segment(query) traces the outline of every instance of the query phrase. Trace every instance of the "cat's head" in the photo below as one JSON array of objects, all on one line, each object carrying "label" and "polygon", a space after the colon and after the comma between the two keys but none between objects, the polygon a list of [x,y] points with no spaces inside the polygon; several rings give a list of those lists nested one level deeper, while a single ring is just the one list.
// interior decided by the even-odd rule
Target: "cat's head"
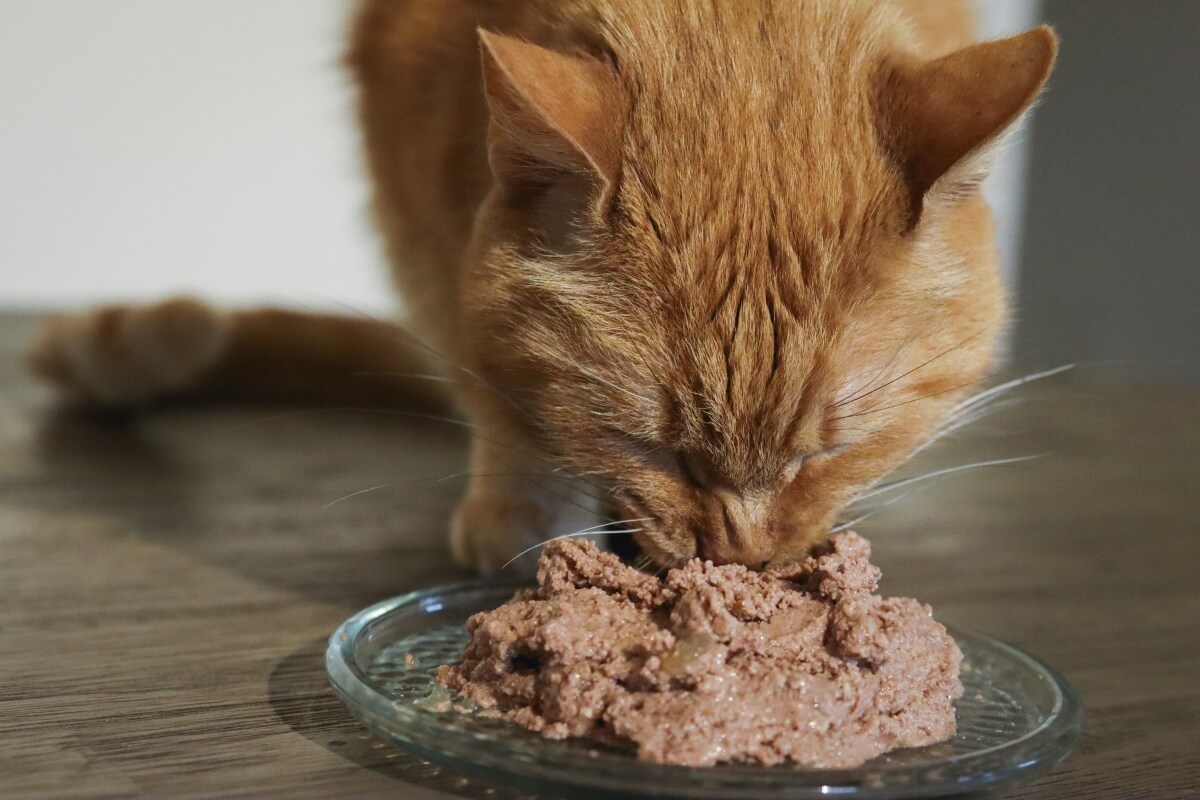
[{"label": "cat's head", "polygon": [[610,43],[590,52],[549,49],[495,34],[483,34],[482,58],[492,122],[488,145],[496,184],[477,226],[465,300],[475,321],[467,342],[476,369],[522,408],[529,433],[572,470],[610,489],[622,514],[638,521],[642,546],[663,564],[697,556],[756,566],[801,555],[825,534],[854,496],[901,463],[935,432],[963,391],[983,377],[1004,317],[989,214],[977,192],[987,154],[1037,96],[1052,67],[1057,41],[1047,28],[922,62],[866,22],[833,36],[753,39],[762,32],[662,43],[662,53]]}]

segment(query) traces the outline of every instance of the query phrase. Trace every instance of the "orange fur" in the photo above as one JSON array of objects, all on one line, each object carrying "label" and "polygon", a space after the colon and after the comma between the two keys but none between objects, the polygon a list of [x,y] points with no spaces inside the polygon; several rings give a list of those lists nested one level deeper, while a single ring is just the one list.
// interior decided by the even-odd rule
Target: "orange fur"
[{"label": "orange fur", "polygon": [[970,47],[969,17],[963,0],[663,0],[364,0],[353,27],[348,61],[356,78],[374,211],[416,331],[466,370],[450,370],[457,405],[479,431],[471,451],[472,482],[453,523],[452,542],[458,559],[486,571],[561,529],[576,500],[612,501],[637,528],[643,549],[664,564],[695,556],[754,565],[801,556],[824,535],[853,496],[900,464],[931,435],[967,385],[983,378],[1004,314],[990,215],[977,190],[990,147],[1035,100],[1053,64],[1057,40],[1045,27],[1000,43]]},{"label": "orange fur", "polygon": [[219,311],[191,298],[179,298],[152,305],[102,307],[85,313],[60,315],[47,319],[26,357],[29,369],[76,405],[109,408],[137,408],[163,401],[225,399],[348,402],[390,405],[400,402],[434,410],[446,405],[442,391],[420,376],[433,371],[425,355],[406,345],[409,334],[392,324],[375,320],[264,309],[232,312]]},{"label": "orange fur", "polygon": [[[1004,315],[989,214],[963,169],[1031,103],[1049,72],[1056,42],[1044,28],[1007,43],[953,53],[970,41],[966,4],[947,0],[734,2],[609,0],[469,2],[374,0],[363,5],[350,57],[362,93],[361,114],[380,217],[403,285],[417,284],[419,297],[451,296],[459,319],[447,321],[442,300],[416,309],[416,322],[523,409],[470,386],[458,395],[468,415],[500,440],[545,453],[613,493],[649,553],[667,563],[695,555],[753,564],[800,555],[822,536],[852,495],[900,464],[934,429],[966,385],[982,378]],[[453,531],[460,557],[487,568],[514,554],[530,519],[545,520],[557,500],[513,478],[475,478]],[[508,472],[519,456],[479,439],[471,461],[477,473]],[[462,150],[462,136],[483,141],[491,106],[491,171],[482,148]],[[472,30],[485,29],[482,65]],[[467,253],[438,253],[470,241]]]}]

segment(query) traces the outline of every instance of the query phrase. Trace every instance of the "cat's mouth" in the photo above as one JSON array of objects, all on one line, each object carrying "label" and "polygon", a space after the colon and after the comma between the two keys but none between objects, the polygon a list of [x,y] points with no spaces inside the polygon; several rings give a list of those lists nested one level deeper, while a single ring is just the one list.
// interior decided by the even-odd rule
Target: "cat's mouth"
[{"label": "cat's mouth", "polygon": [[[627,538],[624,546],[634,551],[628,563],[638,567],[661,569],[668,569],[678,567],[696,556],[699,551],[696,537],[685,528],[676,529],[659,523],[655,520],[638,523],[636,527],[641,529],[623,535]],[[617,542],[610,543],[615,547]]]}]

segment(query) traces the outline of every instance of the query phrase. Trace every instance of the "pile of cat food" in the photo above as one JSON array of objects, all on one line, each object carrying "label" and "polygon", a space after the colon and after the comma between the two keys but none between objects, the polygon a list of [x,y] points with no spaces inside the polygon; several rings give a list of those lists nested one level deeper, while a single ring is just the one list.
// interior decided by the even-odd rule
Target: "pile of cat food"
[{"label": "pile of cat food", "polygon": [[660,763],[705,766],[729,761],[770,765],[788,762],[817,767],[853,767],[894,748],[926,745],[951,737],[955,730],[954,701],[961,696],[960,651],[943,626],[932,619],[929,607],[911,599],[875,596],[880,571],[870,563],[870,543],[853,532],[832,536],[812,557],[790,569],[759,573],[738,565],[718,566],[695,559],[659,578],[633,569],[589,542],[562,538],[546,546],[539,562],[537,587],[522,591],[500,608],[474,615],[467,624],[471,638],[460,664],[440,668],[438,682],[473,702],[550,738],[583,737],[635,747],[639,759]]}]

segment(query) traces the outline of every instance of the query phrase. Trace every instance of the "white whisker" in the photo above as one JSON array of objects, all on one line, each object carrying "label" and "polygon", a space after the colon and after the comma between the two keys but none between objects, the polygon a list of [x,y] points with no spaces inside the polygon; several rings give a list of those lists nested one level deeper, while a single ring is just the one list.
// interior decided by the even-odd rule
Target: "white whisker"
[{"label": "white whisker", "polygon": [[873,510],[846,522],[838,524],[829,530],[829,534],[834,534],[843,531],[856,525],[874,516],[879,510]]},{"label": "white whisker", "polygon": [[348,494],[333,501],[324,506],[322,510],[326,510],[342,502],[364,494],[391,487],[395,485],[390,483],[375,486],[364,489]]},{"label": "white whisker", "polygon": [[1020,403],[1022,399],[1014,399],[1001,402],[998,396],[975,408],[963,411],[948,418],[936,432],[925,442],[912,451],[910,458],[915,456],[947,437],[964,428]]},{"label": "white whisker", "polygon": [[[888,500],[867,511],[860,516],[847,522],[837,524],[835,527],[831,528],[830,533],[838,532],[857,524],[871,517],[892,505],[901,501],[910,496],[913,492],[906,492],[899,496]],[[846,506],[848,508],[857,500],[852,502]]]},{"label": "white whisker", "polygon": [[500,568],[502,570],[523,556],[556,540],[568,538],[573,538],[591,535],[604,535],[624,533],[635,533],[644,530],[640,528],[609,530],[601,530],[613,525],[624,525],[639,522],[650,521],[651,517],[611,521],[570,533],[556,536],[536,544],[518,553]]},{"label": "white whisker", "polygon": [[1020,463],[1040,459],[1051,454],[1048,453],[1021,457],[978,462],[934,471],[923,475],[886,484],[856,497],[852,502],[856,502],[897,489],[904,486],[959,472],[986,467]]},{"label": "white whisker", "polygon": [[501,567],[502,570],[521,557],[534,550],[544,546],[552,542],[564,539],[588,536],[594,536],[620,534],[629,534],[641,532],[643,528],[632,528],[628,529],[620,529],[612,530],[583,532],[561,535],[535,545],[520,552]]},{"label": "white whisker", "polygon": [[1067,364],[1055,368],[1017,378],[987,389],[961,402],[952,409],[952,414],[966,410],[994,396],[1006,393],[1011,390],[1027,384],[1061,374],[1076,368],[1074,364]]},{"label": "white whisker", "polygon": [[374,377],[397,378],[407,378],[445,383],[460,383],[460,380],[446,376],[420,373],[390,372],[374,372],[367,371],[354,373],[354,377]]},{"label": "white whisker", "polygon": [[[936,355],[915,367],[892,379],[869,390],[842,401],[830,408],[835,408],[861,400],[909,376],[951,353],[956,351],[975,339],[981,336],[996,326],[1000,320],[996,320],[984,328],[969,336],[952,347]],[[857,414],[847,416],[859,416]]]},{"label": "white whisker", "polygon": [[[441,360],[482,386],[489,389],[528,419],[530,416],[528,410],[498,388],[473,371],[425,341],[410,330],[392,321],[382,320],[388,326],[391,340],[404,340]],[[345,303],[334,301],[349,313],[361,319],[377,322],[381,321],[376,317]]]},{"label": "white whisker", "polygon": [[946,436],[1010,406],[997,402],[1010,392],[1027,384],[1064,373],[1075,368],[1075,364],[1067,364],[1059,367],[1031,374],[996,385],[978,393],[958,403],[951,411],[947,418],[928,440],[914,449],[910,456],[916,456]]},{"label": "white whisker", "polygon": [[397,409],[338,406],[322,408],[304,409],[265,417],[247,424],[254,424],[273,421],[297,415],[319,413],[394,417],[423,420],[438,422],[462,428],[470,432],[470,437],[496,445],[521,456],[533,459],[548,465],[555,465],[561,471],[601,492],[607,491],[605,487],[575,473],[545,455],[518,447],[510,443],[483,435],[480,427],[466,420],[447,416]]},{"label": "white whisker", "polygon": [[637,561],[633,568],[639,571],[644,571],[654,565],[654,560],[652,556],[648,555],[645,555]]},{"label": "white whisker", "polygon": [[858,398],[858,393],[867,391],[878,382],[884,373],[894,368],[902,353],[906,352],[912,341],[902,341],[893,353],[892,358],[880,368],[876,374],[862,386],[850,390],[848,398],[836,397],[829,408],[837,408]]}]

